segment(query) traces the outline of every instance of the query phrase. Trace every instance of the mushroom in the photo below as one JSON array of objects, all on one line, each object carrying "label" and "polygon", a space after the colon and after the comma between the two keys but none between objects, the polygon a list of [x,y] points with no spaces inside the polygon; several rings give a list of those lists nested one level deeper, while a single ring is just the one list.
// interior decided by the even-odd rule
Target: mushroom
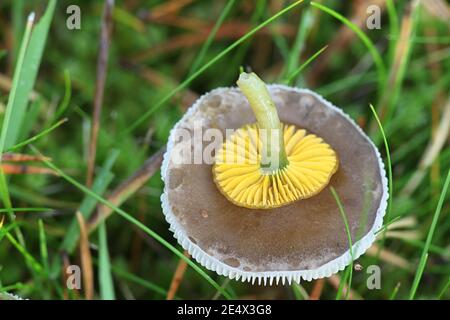
[{"label": "mushroom", "polygon": [[[200,97],[171,131],[161,171],[165,187],[161,197],[163,212],[177,241],[204,267],[232,279],[268,284],[317,279],[330,276],[343,269],[367,250],[375,239],[376,232],[381,228],[388,198],[386,173],[379,152],[372,142],[349,116],[313,91],[276,84],[266,86],[255,74],[242,73],[237,83],[239,88],[218,88]],[[332,185],[344,208],[352,240],[351,250],[344,223],[335,199],[330,191]]]}]

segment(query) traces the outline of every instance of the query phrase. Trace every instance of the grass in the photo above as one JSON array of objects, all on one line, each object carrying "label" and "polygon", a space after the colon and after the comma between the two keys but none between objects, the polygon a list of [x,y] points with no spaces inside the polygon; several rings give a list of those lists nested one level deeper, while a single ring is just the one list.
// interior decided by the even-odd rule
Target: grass
[{"label": "grass", "polygon": [[115,295],[111,269],[107,239],[106,223],[102,222],[99,226],[99,271],[100,295],[101,299],[106,300],[115,300]]},{"label": "grass", "polygon": [[298,68],[299,58],[304,50],[307,37],[311,31],[311,28],[313,20],[311,9],[307,7],[307,9],[303,11],[302,15],[299,22],[298,31],[291,49],[289,52],[289,56],[287,62],[283,71],[283,75],[287,76],[292,74]]},{"label": "grass", "polygon": [[[388,189],[389,194],[388,205],[386,212],[385,219],[386,223],[389,223],[391,219],[390,210],[391,212],[393,197],[393,184],[392,167],[390,151],[389,146],[386,135],[380,120],[375,109],[372,104],[370,104],[370,108],[375,118],[383,139],[385,151],[386,151],[387,166],[388,178]],[[385,241],[385,232],[383,236],[383,241]]]},{"label": "grass", "polygon": [[[111,170],[120,152],[114,150],[109,153],[107,159],[104,164],[101,171],[98,174],[94,182],[92,187],[92,191],[98,194],[103,194],[113,179],[113,174]],[[78,224],[75,217],[74,217],[70,226],[68,229],[60,248],[62,250],[71,253],[74,251],[79,237]],[[94,210],[97,203],[96,199],[88,195],[86,195],[82,201],[78,210],[79,210],[85,219],[89,219],[91,215]]]},{"label": "grass", "polygon": [[[381,290],[368,290],[365,271],[356,272],[350,267],[339,273],[340,283],[326,279],[320,291],[320,299],[346,298],[344,287],[351,287],[353,293],[365,299],[450,299],[450,278],[448,240],[450,236],[450,196],[447,188],[450,153],[448,139],[415,191],[405,197],[400,192],[416,172],[427,146],[434,138],[450,89],[450,52],[447,23],[432,14],[422,5],[408,13],[408,3],[388,0],[383,8],[381,30],[367,30],[363,23],[367,11],[359,3],[324,1],[288,1],[283,7],[275,0],[241,1],[192,1],[171,12],[164,11],[177,0],[155,1],[148,5],[116,1],[113,17],[113,30],[92,187],[88,188],[80,182],[85,181],[95,88],[97,59],[103,2],[82,3],[82,30],[68,30],[65,26],[65,8],[72,3],[68,0],[7,1],[0,3],[0,124],[0,152],[29,154],[38,149],[52,160],[20,164],[27,166],[50,166],[60,175],[12,175],[0,169],[0,292],[7,291],[30,299],[82,299],[85,293],[68,291],[64,285],[64,265],[80,263],[79,231],[75,213],[80,212],[88,224],[100,203],[115,211],[89,233],[94,272],[94,297],[100,299],[162,299],[166,297],[180,258],[189,265],[175,295],[176,299],[282,298],[307,299],[317,284],[304,282],[300,285],[264,287],[228,280],[199,266],[196,261],[185,257],[164,220],[159,197],[164,187],[158,171],[119,205],[109,202],[112,193],[166,144],[170,130],[197,97],[215,88],[233,86],[240,66],[252,69],[268,82],[282,83],[310,88],[344,110],[367,132],[383,155],[389,183],[389,203],[383,226],[377,233],[376,245],[393,258],[407,260],[414,272],[396,266],[389,258],[364,253],[356,262],[365,268],[376,263],[382,271]],[[343,202],[347,208],[347,198],[335,196],[346,228],[342,236],[350,237]],[[27,28],[27,15],[36,11],[35,23]],[[409,227],[395,228],[405,219],[413,219]],[[390,237],[393,227],[397,237]]]},{"label": "grass", "polygon": [[450,276],[440,292],[437,297],[437,299],[442,299],[442,298],[445,294],[450,286]]},{"label": "grass", "polygon": [[[33,22],[29,23],[29,27],[27,27],[23,39],[21,50],[17,64],[20,69],[15,71],[15,76],[22,81],[15,83],[14,95],[12,95],[12,101],[9,107],[11,114],[6,119],[11,122],[11,125],[4,125],[3,130],[7,130],[7,134],[3,143],[5,147],[9,147],[15,144],[18,138],[20,129],[24,120],[29,96],[36,80],[46,41],[56,5],[56,0],[50,0],[48,4],[46,11],[38,23],[33,28]],[[32,16],[34,20],[34,12]],[[33,29],[31,33],[31,26]]]},{"label": "grass", "polygon": [[[390,35],[393,37],[397,37],[399,33],[399,24],[398,13],[393,0],[387,0],[386,3],[387,11],[389,19],[389,21]],[[394,59],[395,41],[389,46],[389,57],[391,63]]]},{"label": "grass", "polygon": [[189,71],[188,75],[192,75],[199,68],[203,61],[206,53],[211,45],[220,27],[223,23],[226,17],[229,13],[235,4],[235,0],[231,0],[227,2],[215,24],[201,48],[192,65]]},{"label": "grass", "polygon": [[57,109],[55,114],[54,119],[59,119],[65,112],[69,106],[70,101],[72,92],[71,85],[72,87],[71,82],[70,73],[68,70],[64,70],[64,83],[65,87],[63,99]]},{"label": "grass", "polygon": [[128,133],[134,130],[145,121],[166,102],[172,97],[186,87],[195,79],[199,76],[205,71],[226,55],[231,51],[237,47],[256,33],[261,29],[266,26],[284,14],[288,12],[303,2],[303,0],[295,2],[287,7],[276,14],[272,16],[259,25],[248,32],[243,36],[222,51],[212,59],[206,63],[190,76],[174,89],[160,100],[160,102],[153,106],[147,111],[136,121],[129,127],[125,133]]},{"label": "grass", "polygon": [[[415,36],[415,32],[419,14],[418,6],[411,3],[411,13],[405,16],[402,22],[402,30],[399,31],[402,36],[398,41],[391,43],[393,45],[388,49],[394,54],[391,65],[389,76],[386,82],[384,93],[380,99],[379,105],[380,111],[384,118],[391,118],[395,111],[404,79],[409,62],[411,50],[413,42],[412,40]],[[394,16],[395,12],[389,12],[395,10],[393,4],[387,3],[388,12],[389,16]],[[400,33],[394,26],[397,22],[394,20],[392,24],[393,28],[391,31],[394,36]],[[394,44],[397,46],[392,50]],[[401,57],[400,62],[398,64],[399,57]]]},{"label": "grass", "polygon": [[300,284],[294,283],[292,286],[293,292],[296,300],[307,300],[308,298],[308,294],[305,290]]},{"label": "grass", "polygon": [[[11,90],[2,124],[2,128],[0,136],[0,154],[3,154],[4,150],[7,145],[7,138],[13,113],[15,110],[15,105],[17,97],[24,93],[18,90],[21,77],[20,77],[23,67],[27,48],[31,35],[31,31],[34,20],[34,14],[31,14],[28,19],[20,50],[12,84]],[[2,167],[0,167],[0,194],[3,204],[8,211],[10,219],[14,220],[14,214],[12,210],[12,205],[8,189],[6,178]],[[18,228],[17,233],[16,233],[22,244],[23,244],[23,237]],[[16,125],[14,121],[12,125]],[[4,220],[2,218],[2,225]],[[1,163],[1,157],[0,159],[0,165]]]},{"label": "grass", "polygon": [[422,252],[420,259],[418,268],[410,291],[409,298],[410,300],[414,299],[417,290],[425,268],[428,258],[430,245],[437,226],[443,205],[447,192],[450,182],[450,170],[448,170],[447,176],[443,187],[441,193],[437,207],[433,217],[432,223],[428,232],[425,245]]},{"label": "grass", "polygon": [[377,68],[378,76],[379,88],[385,83],[386,75],[386,68],[382,58],[374,44],[366,34],[356,25],[344,16],[332,9],[319,3],[312,1],[310,5],[323,11],[337,19],[343,23],[356,33],[359,38],[364,44],[371,55],[374,61]]},{"label": "grass", "polygon": [[346,268],[345,275],[342,280],[339,287],[338,291],[336,295],[336,300],[339,300],[341,298],[343,289],[345,281],[348,277],[348,288],[346,292],[345,299],[348,299],[352,282],[353,272],[353,263],[354,259],[353,250],[353,242],[351,233],[346,213],[341,201],[334,187],[331,187],[330,190],[334,198],[339,209],[345,228],[345,230],[349,245],[349,252],[351,257],[351,261],[350,265]]},{"label": "grass", "polygon": [[309,58],[299,67],[291,72],[285,81],[287,85],[291,85],[294,80],[296,79],[303,69],[307,66],[323,52],[327,47],[328,46],[324,46],[313,55]]},{"label": "grass", "polygon": [[150,236],[156,240],[180,258],[184,260],[197,272],[203,277],[216,289],[223,294],[223,297],[230,298],[229,294],[195,263],[191,260],[185,257],[183,253],[178,250],[158,234],[152,230],[130,215],[130,214],[119,208],[109,201],[103,198],[91,190],[67,175],[59,168],[50,162],[46,160],[44,160],[47,166],[48,166],[57,172],[60,176],[80,190],[91,197],[115,211],[123,218],[136,226],[142,230]]},{"label": "grass", "polygon": [[157,293],[158,298],[162,298],[167,295],[167,291],[159,286],[153,283],[139,277],[120,268],[115,266],[112,266],[111,268],[114,274],[122,278],[135,283],[151,291]]},{"label": "grass", "polygon": [[39,233],[39,237],[40,249],[41,261],[43,268],[45,274],[49,275],[49,270],[48,251],[46,237],[44,224],[42,219],[38,219]]},{"label": "grass", "polygon": [[24,258],[26,263],[30,265],[31,269],[38,273],[42,273],[43,269],[42,265],[28,252],[26,248],[21,245],[9,232],[6,232],[6,237],[10,242]]},{"label": "grass", "polygon": [[10,147],[5,150],[7,152],[11,152],[18,149],[22,148],[28,145],[45,136],[66,122],[67,122],[67,118],[65,118],[52,125],[52,126],[46,129],[45,129],[34,136],[29,138]]}]

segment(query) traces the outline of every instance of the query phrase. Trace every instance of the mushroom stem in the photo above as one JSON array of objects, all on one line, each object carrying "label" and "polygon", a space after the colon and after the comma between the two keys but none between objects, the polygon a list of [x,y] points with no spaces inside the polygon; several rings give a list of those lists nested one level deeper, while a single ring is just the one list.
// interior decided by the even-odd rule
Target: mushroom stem
[{"label": "mushroom stem", "polygon": [[[288,162],[284,142],[283,128],[278,116],[275,105],[264,82],[254,73],[248,73],[242,72],[239,77],[237,84],[248,100],[257,120],[260,131],[260,136],[262,141],[262,154],[261,167],[263,171],[274,172],[287,166]],[[275,140],[271,139],[275,134]],[[260,130],[264,128],[264,133]]]}]

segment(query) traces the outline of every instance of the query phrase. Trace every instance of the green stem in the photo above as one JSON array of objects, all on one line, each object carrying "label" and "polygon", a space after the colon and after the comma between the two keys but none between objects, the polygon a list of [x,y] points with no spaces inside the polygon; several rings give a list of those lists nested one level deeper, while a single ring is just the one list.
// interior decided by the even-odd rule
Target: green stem
[{"label": "green stem", "polygon": [[[242,72],[239,77],[237,84],[248,100],[257,120],[259,129],[265,129],[265,134],[260,135],[262,139],[262,157],[261,168],[273,172],[286,167],[288,163],[284,143],[284,137],[281,123],[279,119],[275,105],[264,82],[254,73],[249,73]],[[277,135],[278,141],[272,141],[272,135]]]}]

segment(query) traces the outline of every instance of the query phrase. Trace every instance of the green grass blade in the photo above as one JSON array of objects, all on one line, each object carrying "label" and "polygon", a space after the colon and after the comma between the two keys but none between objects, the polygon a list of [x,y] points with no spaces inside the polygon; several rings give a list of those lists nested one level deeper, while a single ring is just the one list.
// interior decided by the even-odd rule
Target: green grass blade
[{"label": "green grass blade", "polygon": [[347,217],[345,211],[338,195],[334,187],[330,187],[331,192],[337,204],[342,218],[345,225],[345,228],[348,239],[349,245],[349,250],[352,261],[348,268],[349,275],[348,278],[349,278],[348,282],[348,289],[346,293],[346,298],[347,300],[350,292],[350,291],[352,280],[353,260],[354,260],[353,251],[353,245],[352,238],[349,226]]},{"label": "green grass blade", "polygon": [[6,148],[13,146],[18,138],[24,117],[26,112],[26,108],[30,94],[34,86],[44,49],[48,33],[55,9],[56,5],[56,0],[50,0],[46,10],[43,16],[33,29],[28,41],[27,36],[24,36],[23,42],[28,44],[24,53],[24,57],[19,57],[17,67],[23,62],[23,67],[21,67],[19,72],[13,76],[20,79],[15,86],[14,98],[10,107],[13,111],[9,120],[13,125],[7,128],[7,135],[4,142]]},{"label": "green grass blade", "polygon": [[42,219],[39,219],[38,221],[39,233],[39,237],[40,249],[42,265],[44,270],[44,272],[47,276],[49,274],[48,253],[45,229]]},{"label": "green grass blade", "polygon": [[134,30],[131,31],[143,32],[145,29],[145,23],[140,19],[135,14],[128,12],[126,8],[122,8],[118,6],[115,6],[113,12],[113,18],[116,23],[117,21],[117,25],[121,24],[130,28]]},{"label": "green grass blade", "polygon": [[[14,212],[41,212],[50,211],[53,209],[49,208],[12,208],[11,210]],[[8,212],[10,210],[8,209],[1,208],[0,211],[0,213]]]},{"label": "green grass blade", "polygon": [[[19,87],[22,81],[22,77],[21,73],[24,68],[26,52],[30,38],[35,15],[32,13],[28,18],[27,24],[25,30],[13,78],[12,85],[5,113],[3,120],[0,138],[0,157],[3,153],[7,142],[8,135],[10,128],[17,125],[12,116],[19,111],[16,110],[16,102],[20,97],[22,93]],[[8,212],[9,217],[12,221],[15,217],[12,209],[12,205],[8,189],[8,185],[1,163],[1,156],[0,158],[0,196]],[[20,229],[16,229],[16,234],[18,237],[19,241],[23,246],[24,242]]]},{"label": "green grass blade", "polygon": [[[245,42],[238,48],[232,57],[230,57],[229,66],[232,66],[226,70],[223,77],[227,79],[231,77],[236,77],[237,75],[235,69],[235,65],[241,65],[244,61],[245,55],[247,54],[251,44],[251,42]],[[249,20],[250,26],[255,26],[259,20],[263,17],[267,6],[267,0],[255,0],[255,7],[253,12]]]},{"label": "green grass blade", "polygon": [[235,0],[229,0],[223,9],[220,15],[211,31],[201,48],[189,71],[188,76],[192,75],[194,71],[196,71],[203,61],[205,56],[215,37],[220,27],[223,23],[226,17],[231,10],[235,3]]},{"label": "green grass blade", "polygon": [[305,68],[323,52],[328,46],[329,45],[326,45],[319,50],[306,61],[298,68],[291,73],[287,78],[285,81],[286,84],[289,85],[291,84],[293,80],[295,80],[303,69]]},{"label": "green grass blade", "polygon": [[446,283],[440,292],[437,297],[438,300],[442,299],[442,298],[447,291],[450,286],[450,277],[448,277],[448,279]]},{"label": "green grass blade", "polygon": [[372,104],[369,104],[370,108],[375,118],[382,136],[385,148],[386,154],[387,165],[388,175],[388,183],[389,193],[388,206],[385,219],[388,223],[390,218],[389,214],[392,206],[393,194],[393,187],[392,166],[390,154],[390,150],[386,135],[380,120],[375,109]]},{"label": "green grass blade", "polygon": [[[372,104],[369,104],[371,110],[373,114],[382,136],[385,148],[386,154],[387,163],[388,177],[388,195],[389,193],[388,201],[388,205],[384,219],[388,225],[391,219],[390,214],[392,208],[393,194],[393,182],[392,165],[389,146],[385,132],[380,120],[375,109]],[[378,250],[377,259],[386,240],[386,236],[387,228],[385,228],[383,232],[382,239],[382,243],[379,247],[379,252]]]},{"label": "green grass blade", "polygon": [[206,63],[190,76],[170,92],[166,95],[157,103],[152,107],[147,110],[143,115],[127,128],[122,134],[124,135],[129,133],[133,131],[144,122],[156,111],[170,99],[175,95],[186,87],[190,83],[205,71],[226,55],[235,48],[248,39],[257,32],[278,18],[291,10],[303,2],[305,0],[299,0],[288,6],[254,28],[233,43],[212,59]]},{"label": "green grass blade", "polygon": [[17,282],[17,283],[10,285],[4,286],[0,286],[0,293],[6,293],[10,291],[16,290],[20,290],[26,287],[27,287],[27,285],[20,282]]},{"label": "green grass blade", "polygon": [[9,231],[14,229],[18,227],[19,227],[20,223],[16,222],[12,222],[14,223],[11,223],[6,226],[1,226],[0,229],[0,243],[4,237]]},{"label": "green grass blade", "polygon": [[343,291],[345,284],[348,280],[349,274],[349,270],[352,269],[352,266],[345,268],[342,278],[340,280],[336,295],[335,300],[340,300],[342,296]]},{"label": "green grass blade", "polygon": [[[411,55],[413,42],[412,40],[415,36],[418,22],[418,18],[420,10],[418,9],[418,5],[412,5],[413,12],[411,14],[412,24],[410,37],[408,38],[404,52],[401,58],[400,65],[398,69],[395,74],[393,81],[393,88],[387,88],[387,92],[386,111],[386,117],[384,120],[391,118],[394,113],[401,93],[402,87],[407,70]],[[390,86],[391,81],[387,81],[387,86]],[[396,70],[393,66],[390,70]],[[389,75],[390,80],[393,75]],[[395,64],[395,61],[391,62]]]},{"label": "green grass blade", "polygon": [[273,33],[273,40],[280,53],[283,58],[283,60],[287,60],[289,56],[289,47],[287,42],[284,37],[280,36],[278,33],[274,32]]},{"label": "green grass blade", "polygon": [[383,86],[386,79],[386,69],[384,63],[380,54],[375,46],[367,35],[357,26],[345,17],[339,13],[334,10],[323,5],[319,3],[312,1],[311,4],[314,7],[321,10],[337,19],[343,23],[356,33],[359,38],[364,44],[370,53],[373,59],[377,69],[378,73],[378,86],[380,90]]},{"label": "green grass blade", "polygon": [[433,217],[432,223],[429,230],[424,248],[420,259],[419,266],[416,272],[412,287],[410,291],[409,298],[410,300],[414,299],[417,290],[427,261],[429,248],[436,228],[443,205],[444,201],[450,182],[450,170],[448,170],[447,176],[440,196],[438,204]]},{"label": "green grass blade", "polygon": [[[97,200],[99,202],[105,205],[114,211],[123,218],[138,227],[165,247],[177,256],[183,260],[206,280],[216,289],[221,292],[224,297],[228,299],[231,298],[227,291],[225,290],[202,269],[198,265],[188,258],[180,251],[163,238],[157,233],[129,214],[106,199],[105,199],[66,174],[52,163],[44,159],[45,164],[57,172],[62,178],[86,194]],[[38,152],[36,148],[33,148],[37,154]]]},{"label": "green grass blade", "polygon": [[[430,253],[432,253],[440,256],[445,259],[450,259],[450,248],[446,248],[431,244],[428,249]],[[410,239],[398,239],[405,243],[421,249],[423,250],[425,248],[425,244],[423,241]]]},{"label": "green grass blade", "polygon": [[375,232],[375,235],[378,235],[380,233],[385,232],[390,225],[395,222],[401,219],[401,216],[398,216],[392,219],[388,222],[384,223],[380,229]]},{"label": "green grass blade", "polygon": [[110,257],[109,256],[107,240],[107,233],[106,229],[105,220],[99,224],[99,276],[100,292],[100,296],[102,300],[115,300],[115,295],[113,281],[111,273]]},{"label": "green grass blade", "polygon": [[26,261],[28,263],[29,263],[33,270],[39,273],[43,272],[43,267],[18,241],[8,232],[7,231],[6,236],[6,237],[11,243],[22,255]]},{"label": "green grass blade", "polygon": [[40,112],[42,111],[41,108],[45,103],[43,96],[36,95],[36,98],[32,101],[31,101],[23,120],[21,128],[17,141],[22,141],[27,139],[32,131],[34,127],[39,120]]},{"label": "green grass blade", "polygon": [[[384,220],[388,223],[390,222],[390,212],[392,208],[393,194],[393,184],[392,165],[389,146],[385,132],[380,120],[375,109],[371,103],[370,108],[374,116],[382,136],[385,148],[386,154],[387,163],[388,177],[388,195],[389,193],[388,204]],[[385,228],[383,234],[382,246],[380,244],[380,251],[383,246],[386,239],[386,234],[387,228]]]},{"label": "green grass blade", "polygon": [[300,285],[296,283],[293,283],[292,285],[292,289],[296,300],[307,300],[308,298],[308,294],[304,288]]},{"label": "green grass blade", "polygon": [[49,133],[68,121],[68,119],[66,118],[59,121],[50,127],[44,130],[36,135],[17,144],[5,150],[5,152],[10,152],[21,148],[27,145],[36,141]]},{"label": "green grass blade", "polygon": [[373,72],[362,73],[364,74],[348,75],[340,79],[338,79],[321,87],[317,89],[318,93],[325,97],[341,92],[351,91],[353,87],[374,83],[376,83],[377,79],[376,72],[372,71]]},{"label": "green grass blade", "polygon": [[72,91],[71,79],[70,74],[68,70],[64,70],[64,79],[65,89],[63,98],[57,110],[53,119],[57,119],[61,117],[64,113],[68,107],[71,99]]},{"label": "green grass blade", "polygon": [[[399,21],[396,8],[393,0],[386,0],[386,6],[389,19],[389,28],[390,36],[393,37],[397,37],[399,33]],[[391,62],[394,57],[394,54],[396,42],[394,41],[393,41],[389,43],[389,51],[388,55]]]},{"label": "green grass blade", "polygon": [[400,282],[398,283],[397,284],[391,294],[389,298],[389,300],[394,300],[396,297],[398,293],[400,286]]},{"label": "green grass blade", "polygon": [[20,96],[22,94],[18,88],[21,81],[21,75],[24,65],[24,61],[27,48],[28,44],[31,34],[32,27],[34,20],[34,12],[29,16],[28,20],[18,58],[12,82],[12,85],[5,113],[3,120],[1,133],[0,138],[0,154],[3,154],[3,152],[7,143],[8,131],[11,123],[16,125],[13,120],[13,115],[16,111],[14,107],[15,107],[16,101]]},{"label": "green grass blade", "polygon": [[308,7],[301,16],[297,33],[294,43],[290,51],[287,63],[284,70],[283,74],[283,78],[285,78],[292,73],[298,68],[298,64],[301,54],[303,51],[308,33],[309,33],[312,25],[313,20],[312,11]]},{"label": "green grass blade", "polygon": [[162,296],[162,297],[166,297],[167,296],[167,292],[164,288],[160,287],[153,283],[147,280],[141,278],[118,267],[114,265],[113,264],[111,270],[112,268],[113,273],[122,278],[126,280],[130,281],[150,290]]},{"label": "green grass blade", "polygon": [[[101,170],[98,174],[92,186],[93,191],[98,194],[103,194],[106,190],[108,186],[112,181],[113,177],[111,170],[119,154],[117,150],[113,150],[107,157],[107,159]],[[69,254],[73,252],[78,241],[79,237],[79,230],[77,221],[75,217],[74,217],[71,224],[61,245],[60,250],[69,252]],[[79,210],[85,219],[88,220],[95,207],[97,204],[97,200],[89,195],[86,195],[80,205]]]}]

